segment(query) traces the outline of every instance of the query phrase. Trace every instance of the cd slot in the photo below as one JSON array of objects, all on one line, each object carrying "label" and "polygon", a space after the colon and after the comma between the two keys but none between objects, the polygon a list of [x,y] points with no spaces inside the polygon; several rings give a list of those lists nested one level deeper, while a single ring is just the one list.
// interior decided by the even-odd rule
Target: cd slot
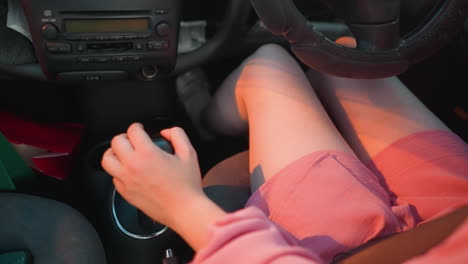
[{"label": "cd slot", "polygon": [[86,49],[87,47],[88,52],[94,52],[98,53],[105,52],[121,52],[130,50],[134,47],[132,42],[119,42],[117,43],[90,43],[86,44]]}]

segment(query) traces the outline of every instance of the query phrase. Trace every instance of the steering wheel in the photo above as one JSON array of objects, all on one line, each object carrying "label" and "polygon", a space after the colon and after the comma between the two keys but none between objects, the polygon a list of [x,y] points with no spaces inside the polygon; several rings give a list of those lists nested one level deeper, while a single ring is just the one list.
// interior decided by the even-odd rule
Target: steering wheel
[{"label": "steering wheel", "polygon": [[353,49],[342,46],[326,38],[314,28],[307,24],[307,20],[299,11],[292,0],[250,0],[260,19],[271,32],[277,35],[281,35],[290,43],[292,50],[301,61],[312,68],[322,72],[342,77],[362,79],[381,78],[397,75],[405,71],[410,65],[418,62],[430,56],[446,44],[453,36],[461,26],[463,22],[463,0],[440,0],[431,15],[418,27],[407,35],[401,38],[399,32],[400,0],[323,0],[339,18],[343,19],[350,29],[357,41],[357,48]]},{"label": "steering wheel", "polygon": [[205,63],[217,57],[220,53],[224,52],[224,47],[232,41],[240,38],[244,33],[247,22],[249,12],[251,8],[250,2],[247,0],[229,0],[226,5],[226,9],[222,23],[219,31],[206,43],[203,46],[196,50],[186,54],[182,54],[178,56],[176,66],[174,70],[174,75],[178,74]]}]

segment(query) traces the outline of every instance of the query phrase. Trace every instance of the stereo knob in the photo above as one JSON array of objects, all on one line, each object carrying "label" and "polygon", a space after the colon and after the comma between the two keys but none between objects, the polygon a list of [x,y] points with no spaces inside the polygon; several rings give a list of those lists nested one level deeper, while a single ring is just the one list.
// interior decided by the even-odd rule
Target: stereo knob
[{"label": "stereo knob", "polygon": [[143,76],[146,80],[151,80],[155,78],[158,74],[159,72],[157,67],[152,65],[148,66],[144,66],[141,70],[141,72]]},{"label": "stereo knob", "polygon": [[156,31],[159,36],[164,37],[168,36],[170,32],[170,27],[168,22],[160,22],[156,27]]},{"label": "stereo knob", "polygon": [[43,25],[41,30],[42,32],[43,37],[48,40],[53,40],[57,39],[58,35],[58,29],[54,24],[48,23]]}]

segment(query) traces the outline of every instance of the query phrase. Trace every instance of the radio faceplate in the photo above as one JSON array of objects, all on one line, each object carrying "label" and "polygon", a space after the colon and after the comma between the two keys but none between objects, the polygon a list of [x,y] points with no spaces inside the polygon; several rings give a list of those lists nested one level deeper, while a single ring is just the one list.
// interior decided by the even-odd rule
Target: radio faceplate
[{"label": "radio faceplate", "polygon": [[[179,0],[86,0],[74,1],[52,0],[22,0],[32,35],[36,53],[43,70],[50,79],[96,80],[150,79],[163,74],[171,72],[175,65],[177,54],[177,41],[179,26]],[[154,69],[158,74],[152,74],[149,79],[145,73],[149,66]]]}]

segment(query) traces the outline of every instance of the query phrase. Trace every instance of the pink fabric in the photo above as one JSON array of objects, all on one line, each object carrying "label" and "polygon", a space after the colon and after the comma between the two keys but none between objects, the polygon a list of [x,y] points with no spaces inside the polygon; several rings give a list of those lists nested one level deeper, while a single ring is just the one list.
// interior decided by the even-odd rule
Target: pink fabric
[{"label": "pink fabric", "polygon": [[468,187],[468,147],[459,137],[452,133],[444,131],[428,131],[414,134],[399,140],[375,156],[372,163],[368,166],[379,178],[390,194],[391,201],[396,206],[406,206],[410,204],[416,214],[415,219],[424,221],[467,203]]},{"label": "pink fabric", "polygon": [[[290,164],[267,182],[251,197],[247,204],[247,208],[230,215],[212,227],[212,240],[208,247],[199,252],[192,263],[329,263],[336,255],[347,251],[365,243],[371,239],[413,228],[424,220],[428,220],[459,206],[468,204],[468,146],[453,133],[438,131],[428,131],[409,136],[396,142],[374,157],[373,162],[366,167],[355,157],[341,152],[331,151],[322,151],[310,154]],[[453,234],[454,240],[445,247],[441,247],[444,251],[439,254],[436,247],[430,254],[437,256],[446,252],[452,252],[450,248],[464,242],[458,238],[463,230],[459,230]],[[468,251],[463,252],[457,251],[461,256],[468,260]],[[426,258],[424,263],[439,263]]]},{"label": "pink fabric", "polygon": [[296,264],[322,263],[319,257],[313,252],[300,247],[297,240],[286,231],[277,226],[273,223],[258,209],[254,207],[250,207],[231,214],[215,224],[212,228],[213,235],[212,240],[209,246],[198,253],[192,263],[216,264],[225,263],[298,263]]}]

